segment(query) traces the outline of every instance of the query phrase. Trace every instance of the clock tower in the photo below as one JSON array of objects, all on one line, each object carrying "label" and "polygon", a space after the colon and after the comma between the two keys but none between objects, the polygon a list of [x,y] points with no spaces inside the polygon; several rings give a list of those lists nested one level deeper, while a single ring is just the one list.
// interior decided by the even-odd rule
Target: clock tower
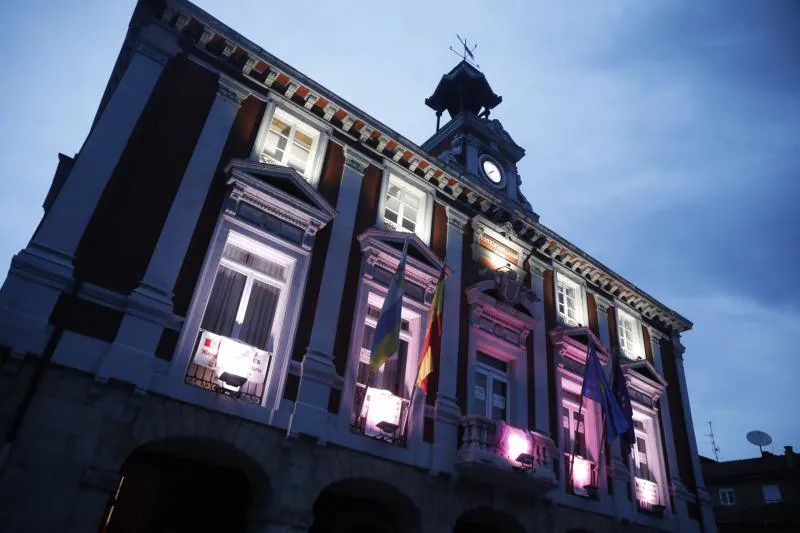
[{"label": "clock tower", "polygon": [[[510,135],[506,132],[499,120],[490,118],[490,111],[502,102],[502,97],[493,92],[485,76],[474,65],[463,59],[448,73],[441,78],[433,94],[425,100],[426,105],[436,111],[437,123],[437,132],[421,146],[445,163],[457,169],[478,187],[499,193],[510,201],[520,204],[526,211],[531,211],[530,205],[520,191],[520,179],[516,165],[525,154],[525,150],[514,142]],[[450,120],[441,126],[441,116],[446,110]]]}]

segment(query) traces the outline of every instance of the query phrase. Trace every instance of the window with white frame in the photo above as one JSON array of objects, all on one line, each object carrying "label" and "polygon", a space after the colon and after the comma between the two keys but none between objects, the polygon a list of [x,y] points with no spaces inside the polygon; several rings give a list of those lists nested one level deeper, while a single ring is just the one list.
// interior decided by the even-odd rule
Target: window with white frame
[{"label": "window with white frame", "polygon": [[382,202],[379,214],[381,225],[390,230],[414,233],[427,243],[429,240],[433,207],[432,203],[433,197],[427,190],[414,185],[408,180],[390,172],[385,183],[382,198]]},{"label": "window with white frame", "polygon": [[719,501],[722,506],[732,506],[736,504],[735,495],[734,489],[730,488],[720,488],[719,491]]},{"label": "window with white frame", "polygon": [[476,358],[474,389],[472,397],[472,413],[496,420],[508,421],[508,402],[510,395],[509,363],[496,358],[482,352],[477,351]]},{"label": "window with white frame", "polygon": [[565,402],[562,406],[562,427],[564,448],[566,453],[571,455],[574,449],[576,455],[587,459],[587,449],[585,429],[585,410],[579,413],[579,406],[571,402]]},{"label": "window with white frame", "polygon": [[400,339],[398,353],[389,359],[370,377],[371,368],[369,363],[377,322],[380,316],[381,310],[378,306],[370,303],[367,308],[359,356],[359,363],[357,372],[356,385],[360,388],[370,387],[388,390],[397,396],[404,396],[405,370],[409,349],[409,345],[413,342],[410,321],[402,318],[401,324]]},{"label": "window with white frame", "polygon": [[323,142],[324,137],[320,130],[283,109],[279,107],[274,107],[274,112],[266,119],[259,137],[261,141],[257,156],[259,161],[290,166],[296,170],[312,183],[317,183]]},{"label": "window with white frame", "polygon": [[619,344],[625,356],[631,359],[641,359],[644,354],[641,330],[638,320],[624,311],[617,309]]},{"label": "window with white frame", "polygon": [[780,489],[777,484],[771,484],[767,485],[762,485],[762,492],[765,503],[770,504],[775,503],[779,503],[783,501]]},{"label": "window with white frame", "polygon": [[584,320],[583,305],[583,296],[581,286],[568,277],[561,274],[557,274],[556,284],[557,300],[557,308],[559,319],[562,324],[569,326],[578,326],[582,325]]},{"label": "window with white frame", "polygon": [[187,373],[187,382],[209,389],[235,393],[257,403],[263,393],[264,381],[283,321],[286,288],[291,278],[294,261],[275,250],[232,232],[225,244],[202,319],[195,353]]},{"label": "window with white frame", "polygon": [[637,478],[650,481],[655,481],[651,468],[648,461],[648,436],[644,422],[641,420],[634,419],[634,430],[636,442],[634,446],[633,452],[634,474]]}]

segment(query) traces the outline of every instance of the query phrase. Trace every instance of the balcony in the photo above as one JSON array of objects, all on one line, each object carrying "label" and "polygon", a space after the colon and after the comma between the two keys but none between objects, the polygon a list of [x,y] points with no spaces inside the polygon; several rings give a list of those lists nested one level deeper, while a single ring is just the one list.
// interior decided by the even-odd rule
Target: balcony
[{"label": "balcony", "polygon": [[353,412],[359,414],[352,419],[351,431],[379,440],[401,446],[405,446],[406,424],[410,408],[409,400],[395,395],[388,390],[366,387],[362,383],[357,383],[354,397]]},{"label": "balcony", "polygon": [[470,478],[476,481],[502,484],[529,494],[540,495],[556,487],[557,483],[553,469],[552,452],[555,448],[553,442],[547,437],[537,432],[518,428],[477,415],[467,415],[460,420],[463,432],[462,444],[458,453],[457,466],[462,476]]},{"label": "balcony", "polygon": [[643,513],[658,516],[663,516],[665,508],[661,502],[658,486],[655,482],[637,477],[634,478],[635,486],[635,492],[638,510]]},{"label": "balcony", "polygon": [[235,340],[200,329],[195,347],[195,352],[185,377],[185,383],[232,397],[260,406],[263,396],[265,378],[272,358],[272,354]]}]

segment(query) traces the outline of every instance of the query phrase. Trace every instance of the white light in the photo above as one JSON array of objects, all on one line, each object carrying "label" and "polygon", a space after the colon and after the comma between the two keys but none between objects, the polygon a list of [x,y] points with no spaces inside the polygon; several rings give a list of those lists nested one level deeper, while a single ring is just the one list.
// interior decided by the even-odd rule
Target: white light
[{"label": "white light", "polygon": [[572,468],[573,489],[583,489],[592,483],[592,462],[575,455],[574,458]]},{"label": "white light", "polygon": [[402,408],[402,399],[387,390],[372,388],[368,388],[361,415],[366,417],[365,434],[373,436],[380,435],[383,433],[377,425],[382,422],[388,422],[396,426],[400,426],[400,416]]}]

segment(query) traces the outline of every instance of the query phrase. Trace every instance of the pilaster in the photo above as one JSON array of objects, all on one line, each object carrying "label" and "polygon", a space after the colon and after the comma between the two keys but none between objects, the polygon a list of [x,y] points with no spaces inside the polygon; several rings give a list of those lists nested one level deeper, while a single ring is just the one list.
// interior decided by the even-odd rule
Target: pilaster
[{"label": "pilaster", "polygon": [[17,352],[41,354],[50,332],[49,318],[62,291],[69,290],[74,281],[73,256],[112,174],[167,62],[179,49],[173,37],[155,24],[143,29],[129,63],[114,92],[89,134],[71,171],[27,247],[14,257],[8,276],[0,294],[0,344],[9,345]]},{"label": "pilaster", "polygon": [[441,357],[439,362],[437,398],[435,404],[435,422],[432,470],[453,473],[457,449],[457,438],[460,413],[456,398],[456,377],[458,373],[462,287],[463,231],[470,218],[447,205],[447,220],[446,263],[452,270],[452,274],[445,280],[442,319]]},{"label": "pilaster", "polygon": [[145,274],[139,285],[129,296],[126,312],[112,347],[101,363],[97,373],[100,379],[114,378],[132,383],[143,391],[149,387],[155,351],[165,326],[179,327],[180,323],[173,317],[172,291],[224,147],[240,105],[249,92],[228,78],[220,77],[218,91],[185,172]]},{"label": "pilaster", "polygon": [[608,310],[612,305],[613,303],[594,293],[597,312],[598,322],[598,327],[600,339],[606,349],[611,350],[611,336],[608,318]]},{"label": "pilaster", "polygon": [[549,390],[551,385],[548,377],[547,358],[547,334],[545,320],[544,295],[544,274],[547,266],[532,258],[529,261],[530,287],[536,297],[533,304],[534,317],[537,321],[533,333],[533,371],[535,379],[534,388],[534,418],[536,430],[546,435],[550,435],[549,409],[550,394]]},{"label": "pilaster", "polygon": [[305,433],[318,436],[324,439],[335,423],[327,410],[331,387],[342,379],[337,375],[333,360],[333,350],[338,327],[350,249],[352,244],[356,215],[364,172],[369,165],[369,159],[346,147],[344,165],[336,208],[337,214],[332,223],[329,252],[326,256],[309,346],[301,366],[301,377],[295,409],[291,416],[289,432],[293,434]]},{"label": "pilaster", "polygon": [[679,333],[674,333],[671,339],[676,360],[676,364],[682,403],[684,409],[686,428],[691,454],[693,474],[697,488],[698,506],[699,504],[701,512],[702,528],[705,533],[716,533],[717,529],[711,504],[701,471],[696,439],[692,417],[690,401],[685,375],[683,360],[685,348],[681,342]]}]

